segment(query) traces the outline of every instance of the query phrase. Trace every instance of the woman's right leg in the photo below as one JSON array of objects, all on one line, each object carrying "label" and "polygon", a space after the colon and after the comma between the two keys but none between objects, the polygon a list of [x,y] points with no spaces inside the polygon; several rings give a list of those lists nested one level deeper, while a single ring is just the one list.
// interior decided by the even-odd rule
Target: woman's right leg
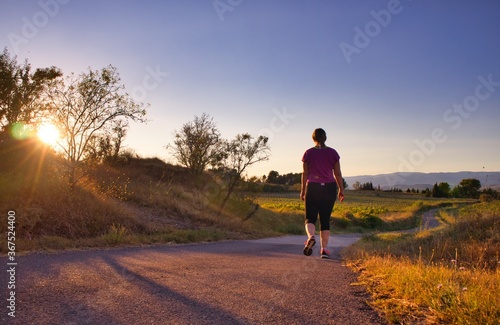
[{"label": "woman's right leg", "polygon": [[314,236],[316,231],[315,223],[316,223],[318,217],[318,213],[319,205],[317,189],[315,188],[315,184],[308,184],[306,189],[305,204],[305,229],[307,236],[307,238],[304,249],[303,251],[305,255],[310,256],[312,253],[312,248],[315,244],[315,240]]},{"label": "woman's right leg", "polygon": [[310,223],[308,221],[305,225],[306,235],[307,233],[308,239],[315,235],[316,228],[314,223]]},{"label": "woman's right leg", "polygon": [[305,205],[305,226],[306,234],[308,235],[308,239],[315,235],[316,228],[315,223],[317,222],[319,209],[320,207],[321,201],[319,200],[320,192],[318,191],[317,184],[313,183],[309,183],[306,188]]}]

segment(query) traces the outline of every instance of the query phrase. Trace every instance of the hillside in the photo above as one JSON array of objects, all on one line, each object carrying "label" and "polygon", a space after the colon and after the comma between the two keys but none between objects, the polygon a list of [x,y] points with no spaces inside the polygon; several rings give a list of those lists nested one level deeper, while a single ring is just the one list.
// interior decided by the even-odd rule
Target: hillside
[{"label": "hillside", "polygon": [[364,183],[368,182],[372,182],[374,187],[380,186],[381,189],[399,188],[403,189],[410,188],[421,189],[431,188],[436,183],[445,182],[449,184],[453,187],[459,184],[461,180],[469,178],[474,178],[479,180],[484,188],[500,188],[500,172],[471,172],[466,171],[462,172],[452,172],[430,173],[408,173],[410,172],[373,175],[367,175],[348,177],[344,177],[349,185],[350,186],[356,182]]},{"label": "hillside", "polygon": [[[80,173],[81,178],[72,190],[69,185],[64,160],[36,141],[28,140],[0,143],[0,210],[15,214],[16,248],[23,251],[38,249],[57,249],[79,247],[99,247],[120,244],[180,243],[232,239],[256,238],[279,235],[290,231],[290,224],[296,225],[296,229],[302,229],[302,219],[298,217],[284,218],[263,209],[257,209],[253,202],[240,195],[234,194],[221,212],[220,206],[226,190],[224,181],[208,173],[195,177],[185,168],[168,164],[156,158],[140,158],[126,157],[121,161],[112,165],[97,163],[88,167]],[[6,232],[7,222],[0,224],[0,232]],[[2,238],[0,242],[3,252],[8,247]]]}]

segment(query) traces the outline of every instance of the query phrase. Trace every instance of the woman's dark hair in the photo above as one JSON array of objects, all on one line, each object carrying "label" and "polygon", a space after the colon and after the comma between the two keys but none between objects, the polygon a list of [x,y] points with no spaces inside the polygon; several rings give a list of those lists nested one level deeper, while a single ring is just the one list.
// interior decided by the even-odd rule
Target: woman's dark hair
[{"label": "woman's dark hair", "polygon": [[327,138],[326,133],[322,128],[319,128],[315,129],[312,135],[312,139],[323,147],[325,147],[325,143]]}]

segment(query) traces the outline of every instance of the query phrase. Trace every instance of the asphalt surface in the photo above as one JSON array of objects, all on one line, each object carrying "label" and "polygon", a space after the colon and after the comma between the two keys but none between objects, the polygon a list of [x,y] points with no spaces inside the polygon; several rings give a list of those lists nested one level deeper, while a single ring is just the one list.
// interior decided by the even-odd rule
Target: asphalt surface
[{"label": "asphalt surface", "polygon": [[318,244],[310,257],[302,255],[304,236],[290,236],[270,239],[193,244],[78,251],[55,253],[37,253],[17,257],[15,269],[15,318],[9,316],[9,276],[6,256],[0,259],[3,271],[0,276],[1,299],[0,324],[382,324],[386,323],[366,303],[369,296],[362,287],[350,285],[356,281],[356,275],[341,262],[339,253],[342,247],[349,245],[359,239],[359,235],[332,235],[330,243],[333,250],[332,260],[320,259]]}]

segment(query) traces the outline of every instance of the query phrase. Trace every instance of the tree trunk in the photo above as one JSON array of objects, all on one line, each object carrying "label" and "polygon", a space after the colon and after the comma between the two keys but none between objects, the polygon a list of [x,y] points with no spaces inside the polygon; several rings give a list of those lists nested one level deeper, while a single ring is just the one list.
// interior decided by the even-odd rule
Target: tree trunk
[{"label": "tree trunk", "polygon": [[222,202],[220,208],[219,206],[219,211],[218,215],[220,216],[221,215],[226,204],[230,196],[233,192],[238,182],[238,178],[237,178],[230,182],[227,193]]}]

